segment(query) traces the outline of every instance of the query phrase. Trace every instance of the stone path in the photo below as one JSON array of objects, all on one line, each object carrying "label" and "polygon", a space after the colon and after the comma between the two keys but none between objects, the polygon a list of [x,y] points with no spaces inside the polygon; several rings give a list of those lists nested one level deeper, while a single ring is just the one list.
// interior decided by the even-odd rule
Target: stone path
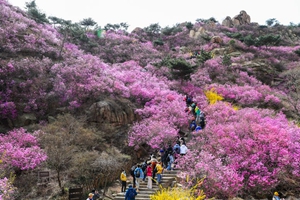
[{"label": "stone path", "polygon": [[[136,197],[135,196],[135,200],[150,200],[150,195],[153,195],[156,191],[160,189],[161,188],[154,183],[153,182],[152,189],[148,189],[147,186],[147,178],[145,182],[141,182],[140,185],[139,191]],[[165,170],[163,171],[162,177],[161,184],[163,188],[166,188],[171,186],[174,181],[176,181],[177,173],[180,171],[178,170],[171,171]],[[114,200],[124,200],[125,198],[125,193],[119,193],[115,196]]]}]

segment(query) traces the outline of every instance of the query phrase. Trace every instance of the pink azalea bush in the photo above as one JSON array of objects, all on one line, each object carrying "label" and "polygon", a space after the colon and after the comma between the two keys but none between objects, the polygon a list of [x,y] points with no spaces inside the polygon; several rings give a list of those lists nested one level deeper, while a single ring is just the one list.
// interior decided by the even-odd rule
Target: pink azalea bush
[{"label": "pink azalea bush", "polygon": [[[217,160],[222,161],[222,166],[232,170],[231,175],[235,174],[236,187],[232,187],[222,194],[233,196],[238,195],[239,191],[242,193],[249,193],[257,191],[259,187],[262,192],[270,190],[280,183],[281,173],[289,173],[296,174],[294,178],[299,179],[300,177],[298,173],[300,165],[296,163],[298,159],[296,154],[299,152],[299,138],[300,132],[299,128],[288,121],[282,113],[277,114],[270,110],[260,110],[249,108],[241,109],[236,111],[227,103],[219,102],[206,108],[207,118],[207,125],[205,129],[199,133],[195,134],[191,146],[196,152],[206,152],[210,154]],[[221,183],[227,181],[225,176],[220,176],[215,183],[214,172],[222,167],[216,169],[212,167],[209,171],[198,172],[198,176],[207,176],[207,185],[204,187],[209,187],[208,191],[212,197],[219,194],[211,188],[219,188]],[[182,158],[181,163],[189,163],[190,171],[185,165],[181,166],[190,176],[195,176],[195,171],[199,170],[197,166],[201,160],[196,159],[191,163],[193,159],[188,156]]]},{"label": "pink azalea bush", "polygon": [[179,176],[182,180],[186,180],[186,177],[189,177],[188,184],[189,186],[193,186],[199,178],[206,177],[203,184],[204,190],[209,196],[213,196],[217,197],[221,196],[224,198],[235,197],[243,187],[243,177],[239,175],[237,171],[227,166],[222,163],[222,159],[214,156],[208,152],[204,151],[196,150],[191,150],[183,159],[179,158],[178,165],[182,170]]},{"label": "pink azalea bush", "polygon": [[27,133],[25,129],[21,128],[17,129],[10,131],[6,134],[2,134],[0,138],[0,154],[3,155],[3,166],[6,168],[14,168],[22,170],[34,169],[47,159],[45,152],[38,146],[37,138],[29,133]]},{"label": "pink azalea bush", "polygon": [[244,106],[253,106],[263,104],[276,105],[280,105],[281,101],[279,97],[280,93],[273,91],[269,86],[265,85],[259,85],[255,87],[248,85],[243,86],[231,85],[210,85],[209,89],[210,88],[215,88],[217,93],[223,96],[227,100],[236,102]]},{"label": "pink azalea bush", "polygon": [[[279,110],[288,109],[286,105],[288,101],[300,110],[297,97],[291,95],[292,88],[287,88],[285,76],[281,70],[298,69],[300,57],[295,53],[299,46],[258,47],[252,46],[248,47],[241,41],[227,37],[223,32],[240,33],[244,36],[255,34],[250,26],[229,28],[218,25],[196,23],[193,29],[197,30],[202,27],[208,37],[219,35],[223,40],[223,44],[215,44],[204,38],[190,38],[188,29],[180,24],[182,31],[170,35],[156,34],[152,35],[145,32],[128,34],[122,31],[108,31],[104,37],[98,38],[90,32],[86,33],[90,42],[96,43],[98,48],[93,48],[87,54],[82,46],[73,44],[49,24],[38,24],[33,20],[28,18],[25,12],[11,6],[4,0],[0,0],[0,47],[4,57],[0,61],[0,118],[7,124],[26,112],[37,116],[38,121],[45,120],[49,113],[54,116],[58,109],[72,112],[86,107],[102,98],[109,97],[122,97],[130,100],[138,106],[136,113],[140,118],[130,127],[128,144],[136,149],[145,144],[157,150],[169,142],[173,142],[180,131],[187,129],[189,115],[185,110],[184,94],[192,95],[193,99],[206,114],[207,124],[204,130],[191,133],[192,139],[188,144],[189,152],[186,156],[178,159],[178,165],[182,170],[182,178],[189,177],[187,186],[193,185],[198,178],[207,177],[202,185],[209,196],[228,198],[262,192],[266,193],[282,183],[288,183],[289,178],[299,182],[300,168],[299,164],[300,144],[299,128]],[[0,136],[0,153],[4,155],[2,167],[6,170],[33,170],[48,158],[39,145],[35,134],[30,134],[24,128],[12,130]],[[166,58],[184,58],[196,68],[188,81],[178,80],[169,80],[171,70],[166,66],[159,68],[154,66]],[[232,65],[223,64],[222,56],[217,56],[202,63],[190,58],[191,53],[202,49],[206,51],[229,47],[239,52],[239,56],[231,58]],[[266,64],[257,68],[267,66],[275,70],[272,85],[265,85],[256,77],[255,70],[247,66],[253,62]],[[213,88],[225,101],[210,106],[204,92]],[[14,191],[6,178],[0,180],[2,198]],[[155,39],[162,39],[163,45],[154,45]],[[230,103],[236,104],[242,108],[234,109]],[[231,40],[236,41],[232,45]]]}]

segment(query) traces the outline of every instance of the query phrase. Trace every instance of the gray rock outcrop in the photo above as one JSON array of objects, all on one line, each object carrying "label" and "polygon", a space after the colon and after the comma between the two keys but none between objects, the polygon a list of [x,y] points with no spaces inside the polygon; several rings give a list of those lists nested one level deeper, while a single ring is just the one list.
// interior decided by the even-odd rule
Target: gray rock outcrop
[{"label": "gray rock outcrop", "polygon": [[245,12],[247,11],[240,11],[240,14],[235,16],[233,19],[233,22],[234,26],[249,24],[250,24],[251,20],[250,16]]},{"label": "gray rock outcrop", "polygon": [[135,111],[136,107],[129,100],[123,99],[119,99],[117,100],[103,100],[95,103],[90,106],[86,111],[88,117],[88,121],[102,124],[105,123],[119,125],[131,124],[132,123],[137,119],[137,114],[136,116]]},{"label": "gray rock outcrop", "polygon": [[249,24],[251,23],[251,17],[246,13],[247,12],[243,10],[241,11],[240,12],[240,13],[231,19],[232,18],[228,16],[223,20],[222,25],[225,26],[230,27]]},{"label": "gray rock outcrop", "polygon": [[222,21],[222,25],[225,26],[229,27],[233,27],[233,22],[230,16],[228,16]]}]

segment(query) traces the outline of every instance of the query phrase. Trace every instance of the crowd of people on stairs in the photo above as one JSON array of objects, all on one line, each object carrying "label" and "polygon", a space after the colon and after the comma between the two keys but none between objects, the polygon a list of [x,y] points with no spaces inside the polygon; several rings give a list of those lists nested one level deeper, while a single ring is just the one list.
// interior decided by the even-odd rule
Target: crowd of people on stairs
[{"label": "crowd of people on stairs", "polygon": [[195,103],[190,95],[186,95],[184,99],[184,100],[186,103],[186,107],[185,111],[188,112],[189,116],[189,124],[190,122],[189,129],[191,131],[195,131],[197,132],[205,128],[206,122],[206,120],[204,112],[200,110],[200,108],[196,101]]},{"label": "crowd of people on stairs", "polygon": [[[120,175],[120,179],[122,184],[121,191],[123,193],[125,193],[125,200],[133,200],[139,191],[140,187],[140,183],[147,180],[147,188],[152,190],[152,184],[155,183],[158,185],[162,183],[161,182],[164,170],[168,170],[172,171],[176,166],[176,160],[178,157],[186,155],[188,152],[188,148],[184,137],[178,136],[177,137],[173,144],[168,142],[168,146],[163,146],[159,151],[158,155],[151,154],[149,159],[146,160],[142,163],[138,163],[132,166],[130,170],[130,174],[133,179],[132,185],[130,185],[126,191],[126,187],[127,177],[126,172],[123,168]],[[190,95],[186,95],[184,100],[186,101],[186,106],[185,111],[189,113],[189,117],[190,122],[189,129],[191,131],[198,131],[204,129],[205,125],[205,115],[200,109],[196,102],[195,103]]]},{"label": "crowd of people on stairs", "polygon": [[[188,152],[188,147],[187,149],[185,138],[180,136],[177,136],[175,144],[169,143],[167,147],[163,146],[159,151],[158,155],[151,154],[149,158],[142,163],[133,165],[130,170],[130,174],[133,178],[133,184],[129,185],[127,191],[126,189],[127,177],[126,172],[123,168],[120,176],[121,184],[122,182],[121,193],[125,193],[125,200],[135,200],[135,196],[138,194],[140,187],[140,183],[147,180],[147,188],[152,190],[152,185],[156,183],[157,185],[161,184],[162,176],[165,169],[171,171],[175,169],[176,165],[176,160],[178,157],[186,155]],[[186,107],[185,111],[189,113],[189,130],[197,132],[205,128],[206,123],[205,114],[200,109],[196,102],[193,101],[191,96],[186,95],[184,99],[186,103]],[[98,198],[98,192],[93,191],[93,193],[90,193],[87,200],[94,200]],[[280,198],[278,192],[274,192],[273,200],[285,200]]]}]

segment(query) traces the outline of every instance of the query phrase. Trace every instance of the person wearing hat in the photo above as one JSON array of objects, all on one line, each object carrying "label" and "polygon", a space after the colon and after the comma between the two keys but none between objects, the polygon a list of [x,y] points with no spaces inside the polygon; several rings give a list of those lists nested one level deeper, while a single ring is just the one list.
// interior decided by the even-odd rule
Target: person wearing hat
[{"label": "person wearing hat", "polygon": [[280,200],[279,194],[277,191],[275,192],[274,193],[272,200]]},{"label": "person wearing hat", "polygon": [[92,200],[97,200],[100,196],[99,192],[98,191],[98,190],[93,189],[91,193],[93,194]]},{"label": "person wearing hat", "polygon": [[125,194],[125,200],[135,200],[135,197],[137,194],[136,190],[133,188],[131,184],[130,184]]},{"label": "person wearing hat", "polygon": [[93,195],[94,197],[93,193],[89,193],[87,200],[93,200]]}]

